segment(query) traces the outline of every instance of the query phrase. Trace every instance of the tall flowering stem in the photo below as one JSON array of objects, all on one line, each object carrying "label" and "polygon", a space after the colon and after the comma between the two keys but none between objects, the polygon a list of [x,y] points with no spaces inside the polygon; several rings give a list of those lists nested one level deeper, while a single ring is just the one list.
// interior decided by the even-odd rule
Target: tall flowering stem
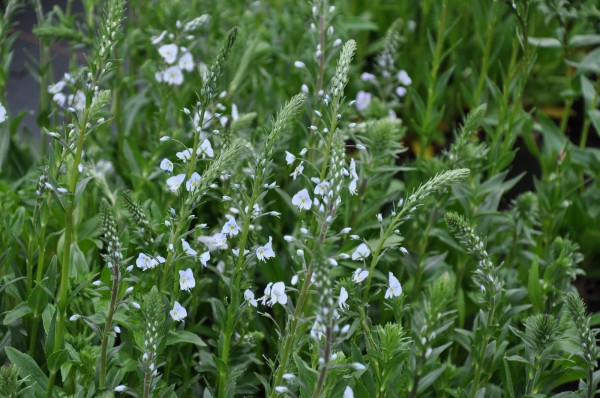
[{"label": "tall flowering stem", "polygon": [[101,346],[99,376],[99,391],[103,393],[106,389],[106,379],[107,351],[109,335],[111,330],[113,316],[115,311],[118,297],[119,285],[121,278],[120,268],[122,257],[120,251],[121,245],[117,235],[116,222],[109,204],[104,199],[101,203],[101,214],[102,226],[105,240],[107,244],[107,252],[104,257],[111,272],[112,279],[111,296],[104,327]]},{"label": "tall flowering stem", "polygon": [[240,304],[240,287],[245,257],[245,250],[251,223],[252,210],[260,196],[267,168],[278,146],[285,131],[299,112],[306,99],[304,94],[298,94],[288,101],[277,115],[267,139],[263,152],[257,161],[251,196],[247,206],[248,211],[245,211],[241,234],[238,259],[232,276],[230,288],[230,302],[227,311],[222,345],[220,347],[220,357],[223,362],[224,366],[220,368],[218,396],[225,397],[227,382],[229,375],[229,361],[231,341],[235,324],[235,314]]},{"label": "tall flowering stem", "polygon": [[462,216],[452,212],[445,215],[445,220],[449,228],[464,246],[468,252],[474,255],[479,262],[473,276],[474,283],[479,286],[483,294],[481,303],[487,306],[487,316],[483,320],[480,316],[480,321],[484,322],[484,329],[478,346],[474,341],[474,375],[469,395],[472,398],[476,396],[485,367],[486,353],[489,342],[493,335],[493,329],[495,326],[497,311],[501,297],[503,285],[498,276],[497,270],[493,264],[482,240]]}]

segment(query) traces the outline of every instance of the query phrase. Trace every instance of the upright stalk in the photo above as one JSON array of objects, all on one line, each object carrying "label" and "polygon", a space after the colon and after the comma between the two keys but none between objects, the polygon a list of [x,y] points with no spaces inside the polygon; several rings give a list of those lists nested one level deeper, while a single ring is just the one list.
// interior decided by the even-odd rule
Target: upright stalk
[{"label": "upright stalk", "polygon": [[106,390],[106,367],[107,363],[106,359],[107,353],[108,340],[117,299],[120,279],[120,274],[118,266],[114,264],[113,269],[113,281],[111,299],[108,309],[108,312],[103,332],[100,360],[99,379],[99,389],[101,393]]}]

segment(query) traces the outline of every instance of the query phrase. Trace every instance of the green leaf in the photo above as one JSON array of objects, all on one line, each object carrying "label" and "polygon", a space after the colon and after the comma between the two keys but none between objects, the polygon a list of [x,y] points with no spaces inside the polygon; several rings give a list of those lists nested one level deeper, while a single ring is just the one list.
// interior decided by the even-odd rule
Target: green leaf
[{"label": "green leaf", "polygon": [[22,302],[10,311],[5,317],[3,321],[3,325],[9,325],[23,317],[32,313],[32,310],[26,302]]},{"label": "green leaf", "polygon": [[206,343],[197,335],[188,331],[182,330],[176,331],[170,331],[167,337],[166,345],[172,345],[180,343],[188,343],[196,345],[200,347],[207,347]]},{"label": "green leaf", "polygon": [[30,356],[17,350],[12,347],[5,347],[6,354],[11,363],[17,365],[19,369],[19,373],[21,377],[29,377],[32,382],[35,383],[33,391],[35,397],[45,397],[48,382],[48,378]]},{"label": "green leaf", "polygon": [[441,366],[438,368],[433,370],[422,378],[418,386],[418,393],[420,394],[427,390],[440,376],[444,371],[446,368],[445,366]]},{"label": "green leaf", "polygon": [[536,257],[533,262],[529,271],[528,284],[528,295],[530,299],[534,309],[536,313],[542,313],[543,304],[542,289],[540,284],[539,269],[539,265],[537,257]]},{"label": "green leaf", "polygon": [[529,44],[530,44],[537,47],[546,48],[561,48],[561,44],[559,40],[555,38],[550,37],[542,38],[533,37],[529,36],[528,39]]},{"label": "green leaf", "polygon": [[598,135],[600,136],[600,110],[596,109],[588,109],[587,114]]},{"label": "green leaf", "polygon": [[76,206],[87,185],[92,178],[93,177],[86,177],[77,183],[75,194],[74,202],[74,206]]},{"label": "green leaf", "polygon": [[48,368],[51,372],[57,372],[60,367],[64,363],[69,359],[69,355],[67,349],[61,349],[51,354],[48,358],[47,364]]}]

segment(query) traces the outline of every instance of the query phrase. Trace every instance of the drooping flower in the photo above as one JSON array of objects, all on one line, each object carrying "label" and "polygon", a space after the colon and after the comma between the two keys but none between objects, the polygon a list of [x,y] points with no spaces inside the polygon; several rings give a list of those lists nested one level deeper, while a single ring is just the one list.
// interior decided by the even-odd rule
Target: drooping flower
[{"label": "drooping flower", "polygon": [[168,189],[173,192],[178,192],[179,189],[181,185],[184,181],[186,176],[185,174],[178,174],[180,175],[173,176],[168,179],[167,180]]},{"label": "drooping flower", "polygon": [[198,189],[199,185],[200,185],[201,177],[197,172],[194,172],[191,176],[189,180],[186,181],[186,187],[187,191],[192,192],[193,192]]},{"label": "drooping flower", "polygon": [[340,293],[338,301],[338,306],[339,304],[340,309],[348,309],[349,306],[348,305],[346,302],[349,296],[347,291],[343,286],[340,291]]},{"label": "drooping flower", "polygon": [[176,61],[178,52],[178,46],[175,44],[166,44],[159,47],[158,51],[159,53],[166,63],[171,64],[172,64]]},{"label": "drooping flower", "polygon": [[275,253],[272,248],[272,237],[269,237],[269,242],[267,243],[263,246],[259,246],[256,251],[256,255],[259,260],[262,261],[266,262],[267,259],[275,257]]},{"label": "drooping flower", "polygon": [[292,204],[296,206],[301,210],[307,210],[311,209],[312,201],[307,190],[308,189],[302,189],[302,190],[295,194],[292,199]]},{"label": "drooping flower", "polygon": [[165,158],[161,161],[160,166],[160,168],[164,171],[171,173],[173,170],[173,164],[169,159]]},{"label": "drooping flower", "polygon": [[186,162],[191,159],[191,155],[192,153],[190,149],[185,149],[184,151],[178,152],[176,154],[177,158],[178,158]]},{"label": "drooping flower", "polygon": [[177,86],[182,84],[183,82],[183,75],[181,69],[177,66],[172,66],[170,67],[164,71],[163,76],[163,81],[168,84],[171,85],[175,85]]},{"label": "drooping flower", "polygon": [[173,309],[169,312],[173,320],[178,321],[182,321],[186,316],[187,318],[187,312],[185,308],[181,306],[181,305],[177,300],[176,302],[175,300]]},{"label": "drooping flower", "polygon": [[183,251],[187,254],[191,256],[196,256],[198,252],[193,249],[191,247],[189,243],[183,239],[181,239]]},{"label": "drooping flower", "polygon": [[353,281],[356,283],[361,283],[368,277],[369,273],[369,271],[367,270],[362,270],[362,268],[358,268],[353,274]]},{"label": "drooping flower", "polygon": [[207,251],[203,253],[202,254],[200,257],[200,261],[202,264],[202,265],[206,267],[207,265],[207,263],[210,259],[210,253],[211,252]]},{"label": "drooping flower", "polygon": [[293,177],[293,181],[294,180],[300,175],[302,175],[304,169],[303,164],[303,162],[299,162],[301,163],[294,169],[294,171],[289,175]]},{"label": "drooping flower", "polygon": [[352,260],[365,260],[369,257],[370,253],[370,251],[368,247],[365,243],[361,243],[355,250],[352,254]]},{"label": "drooping flower", "polygon": [[400,296],[402,293],[402,287],[398,279],[394,276],[392,272],[389,272],[389,286],[387,290],[386,289],[385,298],[387,299],[391,299],[391,298]]},{"label": "drooping flower", "polygon": [[179,284],[180,282],[180,289],[185,291],[189,291],[190,289],[194,288],[196,284],[192,270],[189,268],[186,270],[181,270],[179,271],[180,277]]},{"label": "drooping flower", "polygon": [[295,161],[296,157],[291,153],[287,151],[285,151],[286,155],[286,162],[289,166],[290,165]]},{"label": "drooping flower", "polygon": [[354,398],[354,394],[352,388],[349,386],[347,386],[344,391],[343,396],[342,398]]}]

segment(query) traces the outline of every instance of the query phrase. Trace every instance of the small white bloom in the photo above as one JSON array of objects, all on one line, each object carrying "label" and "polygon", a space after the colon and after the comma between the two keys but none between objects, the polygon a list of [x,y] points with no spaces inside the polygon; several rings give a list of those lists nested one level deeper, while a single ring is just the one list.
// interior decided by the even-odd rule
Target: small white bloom
[{"label": "small white bloom", "polygon": [[203,159],[204,158],[207,157],[211,158],[214,156],[214,152],[212,148],[211,144],[209,140],[205,139],[197,150],[197,155],[201,155]]},{"label": "small white bloom", "polygon": [[352,260],[365,260],[369,257],[370,253],[370,251],[368,247],[365,243],[361,243],[355,250],[352,254]]},{"label": "small white bloom", "polygon": [[82,316],[78,314],[76,314],[72,315],[69,319],[71,321],[76,321]]},{"label": "small white bloom", "polygon": [[300,69],[305,68],[305,64],[303,62],[299,61],[295,61],[294,64],[295,67]]},{"label": "small white bloom", "polygon": [[183,82],[183,75],[181,69],[177,66],[172,66],[165,70],[163,74],[163,78],[164,82],[170,85],[175,85],[177,86],[182,84]]},{"label": "small white bloom", "polygon": [[182,270],[179,271],[180,277],[179,284],[180,282],[180,289],[185,291],[189,291],[190,289],[194,288],[196,284],[192,270],[189,267],[186,271]]},{"label": "small white bloom", "polygon": [[355,105],[358,111],[362,111],[366,110],[369,106],[371,102],[373,97],[371,93],[363,91],[359,91],[357,94]]},{"label": "small white bloom", "polygon": [[136,264],[138,268],[142,269],[142,271],[156,267],[158,265],[158,261],[155,259],[149,256],[144,253],[140,253],[136,261]]},{"label": "small white bloom", "polygon": [[346,302],[349,296],[347,291],[343,286],[340,291],[339,299],[338,300],[338,304],[340,308],[340,309],[345,310],[343,309],[348,309],[348,304],[346,304]]},{"label": "small white bloom", "polygon": [[156,71],[158,72],[155,72],[155,79],[158,83],[162,83],[164,79],[164,73],[160,71]]},{"label": "small white bloom", "polygon": [[405,86],[409,86],[412,84],[412,80],[408,74],[405,70],[400,70],[402,71],[399,71],[397,76],[398,80],[401,84]]},{"label": "small white bloom", "polygon": [[284,386],[276,386],[275,388],[276,392],[280,393],[284,393],[288,391],[288,388]]},{"label": "small white bloom", "polygon": [[[66,101],[66,97],[62,92],[61,94],[60,92],[53,95],[53,101],[59,105],[60,107],[65,106]],[[0,108],[0,117],[2,112],[2,111]]]},{"label": "small white bloom", "polygon": [[165,158],[161,161],[160,166],[160,168],[164,171],[171,173],[173,170],[173,164],[169,159]]},{"label": "small white bloom", "polygon": [[227,235],[234,236],[238,235],[239,231],[239,227],[237,223],[236,222],[234,217],[229,216],[229,218],[222,228],[222,229],[221,233]]},{"label": "small white bloom", "polygon": [[212,243],[216,249],[224,250],[228,248],[227,240],[227,235],[222,233],[218,233],[212,236]]},{"label": "small white bloom", "polygon": [[282,377],[286,380],[291,380],[295,378],[295,375],[290,373],[285,373]]},{"label": "small white bloom", "polygon": [[287,151],[285,151],[286,155],[286,162],[289,166],[290,165],[295,161],[296,157],[291,153]]},{"label": "small white bloom", "polygon": [[368,270],[362,270],[362,268],[358,268],[353,274],[353,281],[356,283],[361,283],[367,278],[369,274]]},{"label": "small white bloom", "polygon": [[301,91],[305,94],[308,94],[309,93],[309,89],[307,85],[305,84],[304,83],[301,87]]},{"label": "small white bloom", "polygon": [[119,386],[115,387],[114,391],[117,392],[124,392],[127,388],[127,386],[125,385],[117,385]]},{"label": "small white bloom", "polygon": [[406,87],[398,86],[395,91],[396,94],[400,97],[404,97],[406,95],[407,91]]},{"label": "small white bloom", "polygon": [[64,88],[66,84],[67,83],[61,80],[55,84],[48,86],[48,92],[51,94],[56,94],[61,92]]},{"label": "small white bloom", "polygon": [[194,172],[188,181],[186,181],[186,187],[187,191],[192,192],[196,191],[200,185],[201,177],[197,172]]},{"label": "small white bloom", "polygon": [[342,398],[354,398],[354,394],[352,388],[349,386],[347,386],[344,391],[343,396]]},{"label": "small white bloom", "polygon": [[270,297],[269,305],[272,306],[277,303],[284,305],[287,303],[287,296],[285,292],[285,286],[284,282],[277,282],[272,285],[269,290],[271,291],[268,294]]},{"label": "small white bloom", "polygon": [[206,267],[207,265],[207,263],[210,259],[210,253],[211,252],[207,251],[203,253],[202,254],[200,257],[200,261],[202,264],[202,265]]},{"label": "small white bloom", "polygon": [[190,52],[187,52],[184,54],[179,58],[178,65],[182,70],[191,71],[194,69],[194,61],[192,56]]},{"label": "small white bloom", "polygon": [[183,239],[181,239],[183,251],[188,255],[192,256],[196,256],[198,252],[193,249],[191,247],[189,243]]},{"label": "small white bloom", "polygon": [[302,175],[304,169],[303,164],[303,162],[301,162],[290,175],[293,179],[294,180],[300,175]]},{"label": "small white bloom", "polygon": [[158,50],[159,53],[166,63],[171,64],[172,64],[176,61],[178,52],[178,46],[175,44],[166,44],[161,46]]},{"label": "small white bloom", "polygon": [[315,195],[320,195],[323,197],[325,197],[329,191],[329,189],[330,185],[328,181],[322,181],[324,182],[320,182],[315,188],[315,192],[314,190]]},{"label": "small white bloom", "polygon": [[408,254],[408,250],[404,247],[400,247],[399,251],[400,250],[404,255],[407,255]]},{"label": "small white bloom", "polygon": [[292,199],[292,204],[296,206],[301,210],[307,210],[311,209],[312,201],[307,190],[308,189],[302,189],[302,190],[295,194]]},{"label": "small white bloom", "polygon": [[379,212],[376,216],[377,220],[381,223],[383,219],[382,216],[381,212],[380,214]]},{"label": "small white bloom", "polygon": [[390,272],[389,273],[389,286],[385,294],[385,298],[387,299],[391,299],[391,298],[400,296],[402,293],[402,287],[398,279]]},{"label": "small white bloom", "polygon": [[362,81],[371,81],[375,80],[375,75],[367,72],[363,72],[360,77]]},{"label": "small white bloom", "polygon": [[291,280],[291,285],[295,286],[297,283],[299,278],[297,274],[293,276]]},{"label": "small white bloom", "polygon": [[180,175],[173,176],[168,179],[167,180],[168,189],[173,192],[178,192],[179,189],[181,185],[184,181],[186,176],[185,174],[178,174]]},{"label": "small white bloom", "polygon": [[294,237],[289,235],[285,235],[284,238],[284,239],[286,242],[290,242],[294,241]]},{"label": "small white bloom", "polygon": [[352,364],[352,366],[354,369],[359,371],[367,369],[365,368],[367,367],[363,364],[358,362],[356,362]]},{"label": "small white bloom", "polygon": [[187,312],[185,308],[181,306],[181,304],[177,301],[175,301],[173,309],[170,312],[171,317],[176,321],[182,321],[186,316],[187,318]]},{"label": "small white bloom", "polygon": [[272,238],[270,235],[269,240],[270,241],[263,246],[259,246],[256,251],[256,255],[259,260],[262,261],[266,262],[267,259],[275,257],[275,253],[272,248]]},{"label": "small white bloom", "polygon": [[249,304],[255,307],[257,307],[257,301],[255,298],[254,294],[251,290],[247,289],[246,289],[244,293],[244,296],[245,300],[249,302]]}]

